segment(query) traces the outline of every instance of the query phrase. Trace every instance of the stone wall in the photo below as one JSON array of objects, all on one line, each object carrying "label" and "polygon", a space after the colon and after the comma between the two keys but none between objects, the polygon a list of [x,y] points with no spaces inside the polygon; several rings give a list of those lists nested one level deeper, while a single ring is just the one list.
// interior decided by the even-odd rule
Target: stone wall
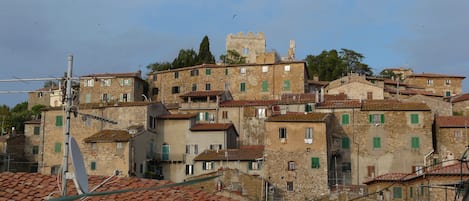
[{"label": "stone wall", "polygon": [[459,115],[465,116],[469,116],[469,100],[465,100],[467,101],[462,101],[455,103],[453,103],[453,112]]},{"label": "stone wall", "polygon": [[246,34],[240,32],[237,34],[229,34],[226,39],[226,50],[235,50],[242,56],[246,57],[246,63],[256,63],[256,56],[265,52],[266,45],[266,41],[264,33],[260,32],[257,34],[250,32]]},{"label": "stone wall", "polygon": [[[462,92],[462,78],[449,77],[431,77],[415,76],[417,77],[410,76],[403,81],[407,84],[423,88],[427,91],[430,91],[438,95],[445,96],[446,96],[446,92],[448,91],[452,94],[450,95],[457,94],[455,95],[463,93]],[[450,80],[450,84],[447,84],[446,80]],[[428,80],[432,80],[432,83],[428,83]]]}]

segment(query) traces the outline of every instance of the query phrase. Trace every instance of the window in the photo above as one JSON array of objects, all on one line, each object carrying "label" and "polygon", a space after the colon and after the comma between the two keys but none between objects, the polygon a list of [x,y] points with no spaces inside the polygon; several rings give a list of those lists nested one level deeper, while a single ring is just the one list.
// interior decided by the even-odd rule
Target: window
[{"label": "window", "polygon": [[350,172],[351,170],[351,163],[349,162],[345,162],[343,163],[342,164],[342,172]]},{"label": "window", "polygon": [[459,139],[461,139],[462,135],[462,134],[461,130],[455,130],[454,132],[453,130],[454,138]]},{"label": "window", "polygon": [[90,148],[92,151],[96,151],[97,149],[97,143],[95,142],[91,142],[90,144]]},{"label": "window", "polygon": [[293,161],[289,161],[288,164],[288,171],[294,171],[295,169],[295,162]]},{"label": "window", "polygon": [[84,81],[84,86],[87,87],[93,87],[94,85],[94,79],[89,79]]},{"label": "window", "polygon": [[55,124],[58,128],[59,127],[63,126],[63,116],[62,115],[58,115],[57,117],[56,115],[56,120]]},{"label": "window", "polygon": [[39,146],[33,146],[32,149],[32,153],[33,155],[37,155],[39,152]]},{"label": "window", "polygon": [[61,147],[62,143],[58,142],[57,141],[54,145],[54,152],[56,153],[60,153],[61,151]]},{"label": "window", "polygon": [[85,101],[86,103],[90,103],[91,101],[91,94],[87,93],[85,96]]},{"label": "window", "polygon": [[262,72],[264,73],[268,72],[268,66],[262,66]]},{"label": "window", "polygon": [[262,83],[262,92],[267,92],[268,90],[268,82],[265,80],[263,80]]},{"label": "window", "polygon": [[433,80],[427,80],[427,85],[433,85]]},{"label": "window", "polygon": [[174,73],[174,78],[177,79],[179,78],[179,72],[177,71],[175,72]]},{"label": "window", "polygon": [[186,149],[185,153],[188,154],[190,154],[190,145],[186,145]]},{"label": "window", "polygon": [[153,81],[156,81],[157,79],[157,75],[153,75]]},{"label": "window", "polygon": [[210,68],[206,68],[205,74],[207,75],[211,75],[211,69]]},{"label": "window", "polygon": [[101,79],[101,86],[111,86],[111,79]]},{"label": "window", "polygon": [[284,71],[287,72],[291,71],[290,70],[290,65],[285,65],[284,67]]},{"label": "window", "polygon": [[256,111],[256,117],[259,118],[266,118],[266,109],[264,108],[257,108]]},{"label": "window", "polygon": [[419,115],[417,114],[411,114],[411,124],[419,124]]},{"label": "window", "polygon": [[227,67],[225,70],[225,75],[228,75],[229,71]]},{"label": "window", "polygon": [[367,98],[368,100],[372,100],[373,98],[373,92],[367,92]]},{"label": "window", "polygon": [[221,150],[222,148],[222,144],[211,144],[210,146],[210,150]]},{"label": "window", "polygon": [[411,148],[414,149],[419,149],[420,146],[419,141],[419,137],[412,137],[411,140]]},{"label": "window", "polygon": [[192,84],[192,91],[197,91],[197,84],[193,83],[195,84]]},{"label": "window", "polygon": [[159,91],[159,89],[157,88],[153,88],[152,91],[153,96],[154,95],[158,95]]},{"label": "window", "polygon": [[243,81],[241,84],[240,82],[240,90],[241,92],[245,92],[246,90],[246,85]]},{"label": "window", "polygon": [[393,187],[393,198],[396,199],[402,199],[402,187]]},{"label": "window", "polygon": [[445,80],[445,84],[447,85],[451,85],[451,80]]},{"label": "window", "polygon": [[39,135],[40,133],[40,127],[36,126],[34,128],[33,134],[35,135]]},{"label": "window", "polygon": [[286,190],[290,192],[294,190],[293,183],[292,181],[287,181],[287,183]]},{"label": "window", "polygon": [[198,76],[199,74],[199,73],[198,69],[194,69],[196,70],[191,70],[190,73],[191,76]]},{"label": "window", "polygon": [[413,189],[412,185],[409,189],[409,197],[412,198],[413,198]]},{"label": "window", "polygon": [[305,105],[305,112],[312,112],[313,110],[313,105],[314,104],[308,103],[306,104]]},{"label": "window", "polygon": [[451,91],[445,91],[445,96],[447,97],[451,96]]},{"label": "window", "polygon": [[383,124],[385,119],[384,118],[384,114],[370,114],[369,117],[369,122],[373,124],[379,124],[379,123]]},{"label": "window", "polygon": [[162,147],[162,160],[164,161],[168,161],[169,159],[170,147],[171,146],[167,144],[163,144]]},{"label": "window", "polygon": [[375,177],[375,166],[367,166],[367,176],[370,177]]},{"label": "window", "polygon": [[108,99],[108,94],[107,93],[103,93],[102,95],[101,93],[101,101],[106,102],[110,99]]},{"label": "window", "polygon": [[243,50],[243,55],[248,55],[249,53],[249,48],[243,48],[242,52]]},{"label": "window", "polygon": [[259,170],[260,168],[260,163],[257,161],[252,161],[247,165],[249,165],[248,168],[250,170]]},{"label": "window", "polygon": [[283,90],[286,91],[290,91],[290,80],[284,80],[283,86]]},{"label": "window", "polygon": [[381,148],[381,138],[379,137],[373,137],[373,148]]},{"label": "window", "polygon": [[222,119],[228,119],[228,111],[222,111]]},{"label": "window", "polygon": [[313,128],[305,128],[305,143],[308,144],[312,144],[313,142]]},{"label": "window", "polygon": [[345,149],[349,149],[350,147],[350,138],[346,137],[343,137],[342,140],[342,148]]},{"label": "window", "polygon": [[130,94],[124,93],[125,94],[121,94],[120,97],[120,101],[123,102],[129,102],[129,100]]},{"label": "window", "polygon": [[186,165],[185,172],[186,175],[193,175],[194,174],[193,169],[194,171],[193,165]]},{"label": "window", "polygon": [[42,96],[43,98],[43,92],[38,92],[37,95],[37,97],[41,98]]},{"label": "window", "polygon": [[172,94],[175,94],[180,93],[180,89],[179,86],[173,86],[172,89]]},{"label": "window", "polygon": [[211,89],[211,84],[210,83],[206,83],[205,85],[205,89],[206,91],[210,91]]},{"label": "window", "polygon": [[279,137],[280,139],[284,139],[287,138],[287,129],[285,128],[279,128]]},{"label": "window", "polygon": [[90,169],[92,170],[96,170],[96,162],[94,161],[92,161],[90,165]]},{"label": "window", "polygon": [[214,162],[212,161],[210,162],[203,162],[202,166],[203,165],[202,169],[205,170],[210,170],[214,169]]},{"label": "window", "polygon": [[314,156],[311,160],[312,162],[312,166],[310,166],[314,169],[320,168],[320,163],[319,158],[315,157]]},{"label": "window", "polygon": [[132,80],[130,79],[123,79],[119,82],[121,82],[120,85],[123,86],[131,86]]},{"label": "window", "polygon": [[241,67],[240,70],[241,75],[242,74],[246,74],[246,68],[245,67]]},{"label": "window", "polygon": [[196,143],[194,146],[194,154],[198,154],[198,146]]},{"label": "window", "polygon": [[341,124],[344,125],[348,125],[350,121],[349,116],[349,114],[342,114],[341,117]]}]

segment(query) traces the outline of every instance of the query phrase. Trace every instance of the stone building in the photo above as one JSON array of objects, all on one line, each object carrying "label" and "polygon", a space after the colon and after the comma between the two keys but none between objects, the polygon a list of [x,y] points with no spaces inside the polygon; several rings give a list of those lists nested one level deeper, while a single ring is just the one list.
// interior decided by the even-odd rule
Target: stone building
[{"label": "stone building", "polygon": [[132,73],[113,73],[93,74],[82,76],[80,78],[80,90],[79,103],[103,103],[126,102],[141,101],[145,99],[146,92],[144,90],[145,81],[142,79],[140,71]]},{"label": "stone building", "polygon": [[282,94],[291,93],[305,93],[305,84],[308,79],[306,68],[306,63],[302,61],[284,62],[260,64],[215,65],[213,64],[207,64],[170,70],[153,72],[149,75],[152,97],[153,100],[159,101],[165,104],[182,102],[180,95],[196,91],[229,91],[233,100],[264,100],[279,99]]},{"label": "stone building", "polygon": [[241,56],[246,57],[246,63],[256,63],[256,57],[266,52],[266,41],[263,31],[256,34],[249,32],[245,34],[241,32],[237,34],[229,34],[226,39],[226,50],[234,50],[238,52]]},{"label": "stone building", "polygon": [[368,81],[365,75],[360,75],[353,73],[349,75],[330,82],[325,88],[327,94],[335,95],[336,94],[346,94],[349,99],[366,100],[364,99],[372,100],[376,99],[380,100],[384,99],[384,91],[383,93],[384,85],[378,82],[374,82],[374,80]]},{"label": "stone building", "polygon": [[404,81],[407,84],[418,86],[425,89],[426,91],[430,91],[436,94],[447,97],[457,95],[462,93],[462,82],[465,78],[464,76],[454,75],[435,74],[431,73],[423,73],[421,74],[413,74],[408,76]]},{"label": "stone building", "polygon": [[452,105],[453,114],[456,115],[469,116],[469,93],[465,93],[454,97],[455,98],[451,98],[451,101],[450,101]]},{"label": "stone building", "polygon": [[41,121],[39,118],[38,120],[34,120],[26,121],[25,124],[25,128],[24,132],[25,138],[25,144],[24,149],[25,157],[28,162],[29,168],[31,172],[37,172],[38,170],[38,163],[41,159],[42,154],[43,152],[43,148],[41,143],[42,139]]},{"label": "stone building", "polygon": [[450,160],[454,159],[461,158],[469,144],[469,117],[465,116],[437,116],[435,120],[435,134],[436,140],[435,144],[436,146],[435,151],[441,161]]},{"label": "stone building", "polygon": [[393,73],[398,77],[394,78],[396,79],[400,78],[399,79],[403,80],[407,77],[413,74],[414,73],[412,69],[410,68],[398,67],[400,68],[387,68],[382,70],[384,71],[388,71]]},{"label": "stone building", "polygon": [[58,85],[53,87],[47,87],[35,90],[34,92],[29,92],[28,95],[28,109],[31,110],[33,106],[38,105],[43,105],[49,107],[56,107],[64,105],[62,102],[62,92]]},{"label": "stone building", "polygon": [[426,95],[422,95],[418,94],[416,95],[412,95],[405,98],[400,99],[398,99],[403,101],[401,102],[419,102],[427,104],[432,111],[433,116],[434,115],[445,116],[451,116],[452,114],[451,105],[449,102],[442,100],[442,97],[437,97]]},{"label": "stone building", "polygon": [[347,155],[351,153],[342,149],[340,145],[341,140],[345,135],[337,125],[334,115],[323,113],[290,113],[292,114],[279,115],[268,118],[266,122],[265,159],[264,174],[272,189],[277,195],[287,200],[297,200],[314,199],[329,193],[329,186],[335,183],[338,178],[342,176],[342,172],[350,171],[349,165],[342,169],[337,168],[337,164],[350,164],[350,161],[346,161]]},{"label": "stone building", "polygon": [[[70,125],[70,135],[75,138],[83,155],[86,169],[89,174],[112,175],[114,170],[121,170],[123,175],[134,175],[132,165],[139,167],[145,161],[136,161],[128,155],[131,153],[131,148],[129,143],[120,143],[112,140],[112,137],[103,137],[104,141],[99,144],[95,140],[85,141],[88,137],[104,134],[113,134],[126,132],[133,137],[141,132],[132,133],[131,128],[143,126],[143,132],[156,133],[156,128],[155,123],[156,117],[168,113],[161,103],[139,102],[121,102],[108,105],[100,103],[88,104],[82,104],[75,106],[77,112],[77,116],[72,115]],[[46,108],[42,113],[43,123],[41,147],[44,147],[42,156],[43,160],[39,162],[39,172],[45,174],[54,174],[58,173],[62,164],[64,137],[64,129],[66,121],[65,112],[60,106],[59,108]],[[122,151],[122,153],[127,155],[124,160],[115,158],[117,151]],[[140,148],[147,149],[147,142],[137,146]],[[98,163],[100,160],[105,161],[106,165]],[[103,152],[96,152],[96,148],[100,151],[102,147]],[[109,132],[105,130],[117,131],[115,132]]]}]

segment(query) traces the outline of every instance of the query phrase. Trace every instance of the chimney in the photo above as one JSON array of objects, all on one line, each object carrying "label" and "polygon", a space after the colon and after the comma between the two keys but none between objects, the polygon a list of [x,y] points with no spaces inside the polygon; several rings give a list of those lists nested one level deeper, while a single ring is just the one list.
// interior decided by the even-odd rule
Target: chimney
[{"label": "chimney", "polygon": [[324,102],[324,89],[322,86],[321,91],[321,95],[320,93],[321,97],[320,101],[321,103]]},{"label": "chimney", "polygon": [[318,103],[319,101],[319,92],[317,89],[315,92],[315,103]]}]

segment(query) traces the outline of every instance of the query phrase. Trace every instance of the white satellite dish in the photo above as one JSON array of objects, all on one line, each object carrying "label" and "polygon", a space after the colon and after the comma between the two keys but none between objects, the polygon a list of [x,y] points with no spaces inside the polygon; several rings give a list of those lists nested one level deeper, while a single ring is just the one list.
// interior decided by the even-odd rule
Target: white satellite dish
[{"label": "white satellite dish", "polygon": [[76,187],[79,194],[84,193],[88,193],[89,191],[88,182],[88,178],[83,160],[83,158],[80,150],[76,141],[73,137],[70,137],[70,143],[69,141],[70,147],[69,145],[71,155],[73,170],[74,168],[74,175],[73,179]]}]

